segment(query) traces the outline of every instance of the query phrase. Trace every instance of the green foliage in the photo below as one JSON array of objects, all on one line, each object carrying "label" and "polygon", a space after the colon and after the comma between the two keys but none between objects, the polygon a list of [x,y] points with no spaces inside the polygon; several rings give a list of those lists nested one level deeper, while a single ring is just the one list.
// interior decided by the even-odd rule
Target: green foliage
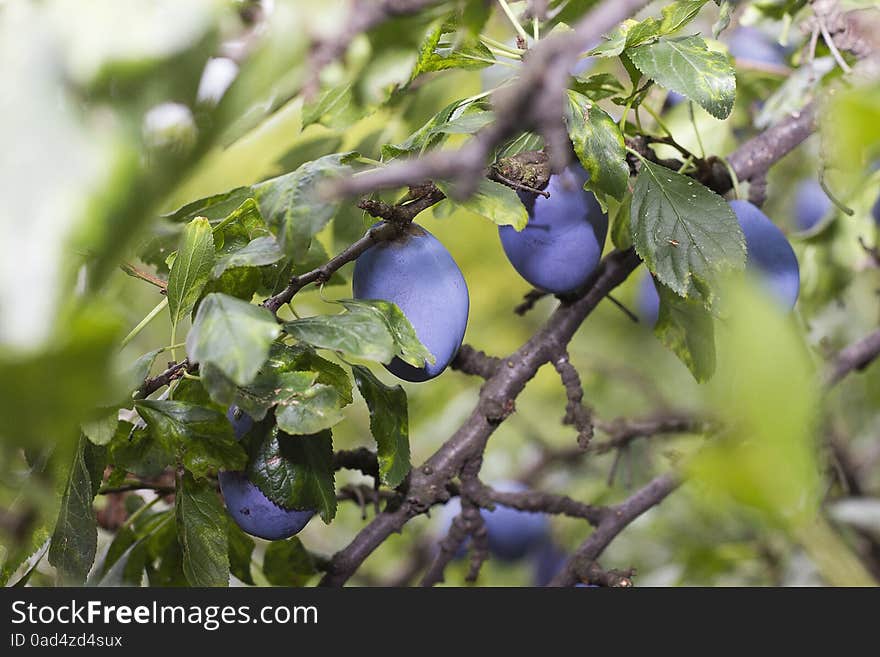
[{"label": "green foliage", "polygon": [[192,586],[227,586],[229,578],[230,570],[228,551],[227,524],[226,517],[213,483],[205,480],[199,482],[187,473],[179,480],[175,497],[175,516],[178,542],[182,556],[182,569],[187,582]]},{"label": "green foliage", "polygon": [[79,441],[66,488],[62,497],[61,507],[52,537],[48,557],[50,562],[57,570],[61,583],[74,585],[83,583],[94,561],[97,547],[97,527],[92,502],[100,486],[106,461],[106,451],[81,436]]},{"label": "green foliage", "polygon": [[317,509],[325,523],[330,523],[336,513],[337,505],[333,464],[332,436],[329,429],[313,435],[289,435],[270,423],[264,423],[251,435],[249,460],[247,470],[248,477],[271,500],[283,508],[304,510]]},{"label": "green foliage", "polygon": [[245,385],[253,379],[268,356],[271,344],[280,333],[280,328],[268,310],[223,294],[211,293],[202,301],[187,340],[187,353],[192,361],[215,366],[238,385]]},{"label": "green foliage", "polygon": [[691,36],[673,39],[663,39],[628,49],[627,55],[642,73],[668,89],[678,92],[694,101],[716,118],[723,119],[729,116],[733,108],[736,91],[735,75],[728,59],[724,54],[708,50],[705,42],[701,37]]},{"label": "green foliage", "polygon": [[245,465],[246,455],[234,438],[230,424],[222,413],[185,401],[142,400],[135,403],[135,408],[148,426],[150,440],[162,445],[164,453],[173,453],[196,478],[203,478],[222,469],[240,469]]},{"label": "green foliage", "polygon": [[266,550],[263,563],[263,573],[270,584],[277,586],[304,586],[317,572],[312,557],[296,536],[284,541],[274,541],[270,543]]},{"label": "green foliage", "polygon": [[729,205],[722,198],[693,179],[648,161],[642,161],[642,168],[636,180],[630,214],[633,243],[637,252],[660,282],[680,296],[702,299],[709,304],[714,297],[719,273],[744,267],[745,261],[745,241],[735,215]]},{"label": "green foliage", "polygon": [[663,285],[655,285],[660,299],[659,315],[654,330],[659,340],[675,353],[691,372],[698,382],[707,382],[715,372],[716,361],[713,320],[711,314],[697,301],[680,297]]},{"label": "green foliage", "polygon": [[568,111],[566,117],[569,134],[577,157],[590,176],[585,188],[595,192],[600,200],[605,194],[621,201],[628,189],[629,175],[629,168],[625,160],[624,139],[613,119],[599,107],[591,103],[585,96],[573,91],[568,91]]},{"label": "green foliage", "polygon": [[185,227],[182,241],[170,268],[167,291],[168,303],[173,333],[181,320],[191,311],[208,281],[214,264],[214,244],[211,226],[206,218],[196,218]]},{"label": "green foliage", "polygon": [[355,381],[370,410],[370,429],[376,442],[380,477],[383,483],[390,487],[396,487],[404,480],[410,470],[409,424],[406,393],[401,386],[390,387],[383,384],[366,367],[354,366],[353,370]]}]

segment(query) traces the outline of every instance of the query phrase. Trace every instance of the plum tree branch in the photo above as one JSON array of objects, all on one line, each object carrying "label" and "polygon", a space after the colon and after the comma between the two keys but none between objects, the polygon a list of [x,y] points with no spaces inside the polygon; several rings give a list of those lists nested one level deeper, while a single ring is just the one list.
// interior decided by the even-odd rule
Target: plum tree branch
[{"label": "plum tree branch", "polygon": [[[361,530],[348,546],[333,556],[321,584],[325,586],[343,585],[363,562],[391,533],[398,532],[413,517],[448,498],[447,483],[459,474],[464,463],[483,451],[488,440],[500,422],[513,412],[515,399],[541,366],[552,361],[568,343],[582,322],[606,295],[627,278],[640,261],[632,250],[614,252],[604,259],[580,297],[562,302],[540,330],[516,352],[506,359],[507,367],[500,368],[483,386],[478,404],[470,416],[444,445],[419,468],[412,470],[409,493],[404,503],[392,510],[386,510]],[[738,177],[746,179],[766,169],[802,142],[814,130],[815,120],[811,109],[791,116],[741,146],[729,159]],[[663,475],[615,510],[585,542],[557,580],[561,582],[575,577],[575,562],[584,567],[594,560],[622,529],[643,511],[660,502],[679,484],[673,475]],[[419,180],[424,180],[426,170],[415,160]]]},{"label": "plum tree branch", "polygon": [[825,383],[827,387],[832,387],[853,371],[860,371],[864,369],[880,356],[880,330],[877,330],[843,349],[839,352],[832,362],[826,374]]},{"label": "plum tree branch", "polygon": [[583,542],[561,571],[550,581],[550,586],[571,586],[577,582],[579,577],[588,573],[590,567],[613,540],[621,532],[635,519],[661,502],[680,485],[679,479],[674,475],[668,473],[657,477],[622,503],[610,508],[603,516],[602,520],[587,540]]},{"label": "plum tree branch", "polygon": [[524,131],[534,131],[544,137],[552,170],[561,171],[570,158],[570,143],[563,121],[565,92],[571,71],[577,62],[580,53],[621,22],[646,5],[649,0],[606,0],[597,5],[575,24],[571,31],[541,41],[529,51],[516,82],[497,91],[493,97],[496,120],[476,133],[472,139],[459,149],[452,151],[436,151],[417,159],[408,160],[340,181],[334,191],[340,195],[354,196],[378,190],[404,187],[427,180],[451,180],[457,197],[467,197],[474,191],[487,160],[496,146]]}]

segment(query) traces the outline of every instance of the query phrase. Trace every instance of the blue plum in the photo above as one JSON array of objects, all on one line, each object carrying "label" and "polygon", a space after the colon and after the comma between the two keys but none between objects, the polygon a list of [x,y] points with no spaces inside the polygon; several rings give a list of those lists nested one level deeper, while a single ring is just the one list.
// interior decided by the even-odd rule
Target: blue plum
[{"label": "blue plum", "polygon": [[745,26],[741,26],[731,31],[727,40],[729,51],[734,58],[761,64],[780,66],[785,64],[785,49],[757,28]]},{"label": "blue plum", "polygon": [[667,95],[663,106],[663,110],[667,111],[671,109],[688,100],[686,96],[674,91],[670,91]]},{"label": "blue plum", "polygon": [[552,542],[547,542],[535,553],[533,563],[533,585],[542,587],[547,585],[559,571],[560,572],[567,562],[568,556],[564,551]]},{"label": "blue plum", "polygon": [[[494,510],[480,510],[487,530],[490,553],[502,561],[517,561],[540,549],[550,537],[550,528],[548,519],[544,514],[522,511],[497,504]],[[445,505],[441,518],[441,531],[444,536],[454,518],[460,511],[460,501],[456,498]],[[495,486],[496,490],[507,492],[522,492],[528,489],[516,482],[501,482]],[[460,557],[464,555],[465,548],[463,545],[455,557]]]},{"label": "blue plum", "polygon": [[656,324],[659,314],[660,301],[653,278],[647,268],[641,277],[638,285],[637,300],[638,317],[647,326],[652,327]]},{"label": "blue plum", "polygon": [[[316,512],[312,510],[289,510],[278,506],[263,494],[257,486],[252,483],[244,471],[220,471],[219,476],[220,489],[228,512],[239,527],[248,534],[269,540],[277,540],[289,538],[302,530]],[[241,440],[253,426],[253,418],[233,405],[228,411],[227,416],[232,424],[236,439]]]},{"label": "blue plum", "polygon": [[747,269],[756,273],[767,289],[769,293],[788,309],[792,309],[798,298],[800,282],[799,267],[795,253],[782,231],[756,206],[747,201],[735,200],[730,202],[745,236],[747,251]]},{"label": "blue plum", "polygon": [[880,197],[879,195],[872,208],[872,216],[876,224],[880,227]]},{"label": "blue plum", "polygon": [[795,199],[795,214],[796,224],[799,230],[807,231],[819,224],[832,208],[832,202],[816,179],[808,179],[801,182],[797,187]]},{"label": "blue plum", "polygon": [[467,285],[461,271],[448,251],[433,235],[417,224],[411,224],[400,238],[375,244],[356,260],[353,276],[353,293],[356,298],[384,300],[395,303],[407,317],[421,342],[436,359],[419,369],[396,358],[385,367],[392,373],[405,381],[422,382],[434,378],[443,372],[458,352],[466,330],[469,310],[469,298]]},{"label": "blue plum", "polygon": [[556,294],[568,293],[583,285],[596,268],[600,260],[608,228],[608,218],[602,211],[593,194],[582,189],[590,175],[581,167],[575,164],[562,173],[551,176],[548,185],[549,199],[530,192],[518,192],[529,213],[529,221],[525,228],[518,232],[511,226],[500,226],[499,232],[503,248],[510,262],[523,278],[537,288]]}]

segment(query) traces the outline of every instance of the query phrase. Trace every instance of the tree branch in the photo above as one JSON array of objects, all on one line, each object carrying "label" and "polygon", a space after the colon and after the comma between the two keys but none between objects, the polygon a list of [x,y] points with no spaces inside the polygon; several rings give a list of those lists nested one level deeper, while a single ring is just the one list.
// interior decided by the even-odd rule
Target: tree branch
[{"label": "tree branch", "polygon": [[476,133],[462,148],[452,151],[435,151],[417,159],[408,160],[339,181],[335,188],[336,195],[354,196],[378,190],[405,187],[426,180],[449,180],[453,182],[456,197],[467,197],[474,191],[488,159],[494,148],[506,140],[525,131],[534,131],[543,136],[550,159],[550,169],[560,171],[567,165],[570,155],[570,142],[563,122],[565,93],[572,68],[583,50],[647,4],[649,0],[606,0],[596,6],[574,25],[572,31],[542,40],[529,51],[516,82],[497,91],[493,97],[496,120]]},{"label": "tree branch", "polygon": [[831,364],[825,376],[825,385],[830,388],[847,376],[850,372],[863,370],[880,356],[880,330],[877,330],[840,351]]},{"label": "tree branch", "polygon": [[604,515],[598,526],[586,541],[584,541],[559,574],[550,582],[550,586],[573,586],[581,577],[587,577],[591,566],[618,534],[634,520],[651,508],[657,505],[679,486],[679,480],[671,474],[665,474],[658,477],[620,504],[610,508]]}]

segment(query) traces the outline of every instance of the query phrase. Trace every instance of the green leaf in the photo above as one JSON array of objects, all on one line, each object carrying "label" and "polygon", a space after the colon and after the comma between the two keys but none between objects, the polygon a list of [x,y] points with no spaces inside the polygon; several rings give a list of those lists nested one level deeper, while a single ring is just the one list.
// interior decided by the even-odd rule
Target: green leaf
[{"label": "green leaf", "polygon": [[[337,365],[319,356],[310,348],[304,345],[288,346],[277,342],[272,345],[269,358],[248,386],[237,387],[215,368],[207,365],[202,371],[202,381],[214,400],[223,406],[237,405],[257,420],[262,420],[271,407],[278,405],[276,412],[279,425],[290,433],[315,433],[336,423],[342,417],[338,410],[352,402],[351,382],[345,371]],[[298,429],[298,427],[318,427],[310,430]]]},{"label": "green leaf", "polygon": [[604,41],[587,53],[591,56],[601,57],[605,58],[610,57],[616,57],[620,55],[627,45],[627,35],[633,28],[639,24],[636,20],[627,19],[611,32],[603,37]]},{"label": "green leaf", "polygon": [[253,197],[253,193],[250,187],[239,187],[232,190],[200,199],[187,204],[173,212],[162,216],[173,223],[187,223],[198,217],[204,217],[211,221],[218,221],[224,219],[237,209],[246,200]]},{"label": "green leaf", "polygon": [[627,54],[638,69],[645,75],[666,88],[677,92],[696,102],[714,117],[725,120],[733,109],[736,92],[735,73],[726,54],[708,50],[706,42],[698,35],[674,39],[663,38],[658,41],[628,49]]},{"label": "green leaf", "polygon": [[[528,213],[524,205],[514,190],[506,186],[484,177],[480,179],[478,187],[474,194],[464,201],[455,201],[456,205],[488,219],[499,225],[511,225],[518,230],[522,230],[528,222]],[[439,180],[436,185],[450,198],[449,185]]]},{"label": "green leaf", "polygon": [[714,374],[716,363],[713,318],[701,303],[680,297],[662,285],[657,285],[660,302],[658,318],[654,328],[654,333],[663,344],[676,354],[681,361],[686,365],[698,382],[707,382]]},{"label": "green leaf", "polygon": [[305,585],[317,572],[312,557],[296,536],[286,540],[272,542],[267,546],[263,562],[263,573],[269,583],[275,586],[300,587]]},{"label": "green leaf", "polygon": [[89,442],[85,437],[81,435],[63,496],[48,555],[49,563],[56,568],[62,581],[67,584],[83,584],[94,562],[97,548],[97,523],[92,504],[101,482],[106,461],[106,450]]},{"label": "green leaf", "polygon": [[424,73],[446,70],[454,68],[467,70],[484,68],[490,66],[495,62],[495,58],[486,46],[478,40],[462,33],[458,33],[443,23],[431,31],[420,49],[419,56],[410,76],[410,82]]},{"label": "green leaf", "polygon": [[227,269],[238,267],[252,267],[268,265],[281,260],[284,255],[273,236],[265,236],[254,239],[241,249],[218,258],[211,274],[216,278],[220,277]]},{"label": "green leaf", "polygon": [[326,430],[314,435],[290,435],[267,423],[261,434],[257,432],[251,433],[250,457],[247,468],[247,476],[269,499],[283,508],[304,510],[317,508],[326,524],[335,516],[337,506],[331,432]]},{"label": "green leaf", "polygon": [[135,390],[142,384],[149,374],[158,355],[164,351],[161,349],[156,349],[141,356],[120,374],[121,384],[127,392]]},{"label": "green leaf", "polygon": [[302,129],[317,123],[332,128],[344,128],[356,122],[362,112],[358,111],[358,106],[353,91],[351,82],[325,89],[313,102],[304,105],[302,111]]},{"label": "green leaf", "polygon": [[135,408],[146,423],[154,439],[164,444],[168,450],[175,452],[189,471],[195,476],[201,478],[222,469],[236,470],[244,467],[247,455],[234,437],[231,426],[223,413],[188,402],[161,400],[141,400],[136,402]]},{"label": "green leaf", "polygon": [[609,73],[598,73],[585,78],[576,75],[571,85],[572,90],[584,95],[593,101],[597,101],[619,95],[624,92],[624,87],[617,77]]},{"label": "green leaf", "polygon": [[108,444],[115,435],[118,423],[118,413],[117,409],[113,408],[100,417],[82,422],[81,427],[82,432],[90,441],[96,445],[103,446]]},{"label": "green leaf", "polygon": [[229,582],[230,567],[228,555],[227,518],[213,483],[207,480],[197,481],[188,472],[179,480],[175,501],[175,513],[178,543],[182,552],[182,568],[187,581],[192,586],[227,586]]},{"label": "green leaf", "polygon": [[340,352],[350,357],[387,363],[395,356],[397,351],[394,339],[389,331],[386,323],[376,313],[361,311],[349,311],[336,315],[325,315],[299,319],[285,323],[284,328],[286,333],[300,341],[315,347]]},{"label": "green leaf", "polygon": [[280,328],[270,312],[266,309],[220,293],[212,293],[205,297],[201,304],[186,342],[187,354],[192,362],[209,363],[216,366],[238,385],[244,385],[252,380],[268,355],[271,344],[280,333]]},{"label": "green leaf", "polygon": [[314,236],[324,228],[337,212],[340,202],[326,199],[322,193],[324,184],[332,179],[352,174],[351,169],[346,163],[355,153],[348,153],[328,155],[302,165],[293,172],[268,180],[253,187],[260,211],[268,224],[275,229],[281,249],[296,262],[305,257]]},{"label": "green leaf", "polygon": [[628,194],[616,208],[609,207],[610,231],[610,235],[612,242],[617,249],[624,250],[632,247],[632,240],[630,215],[632,196]]},{"label": "green leaf", "polygon": [[623,137],[617,125],[610,116],[586,97],[574,91],[568,91],[569,102],[566,120],[569,134],[577,157],[590,176],[585,188],[598,193],[597,198],[606,193],[619,201],[627,194],[630,170],[625,158],[626,154]]},{"label": "green leaf", "polygon": [[250,585],[255,585],[251,572],[251,565],[255,543],[251,537],[241,530],[231,517],[227,516],[227,534],[228,538],[230,570],[231,574],[244,583]]},{"label": "green leaf", "polygon": [[341,299],[337,301],[350,312],[372,314],[384,323],[394,341],[397,356],[405,362],[415,367],[421,367],[425,365],[426,361],[431,364],[435,363],[435,358],[419,340],[414,329],[405,315],[396,304],[381,300]]},{"label": "green leaf", "polygon": [[204,218],[197,218],[188,224],[184,232],[182,240],[169,275],[167,293],[171,322],[173,328],[189,313],[201,295],[202,290],[209,279],[214,261],[214,246],[212,230],[208,220]]},{"label": "green leaf", "polygon": [[720,271],[744,268],[746,254],[744,237],[735,215],[727,202],[695,180],[651,162],[643,161],[641,170],[636,180],[631,208],[631,228],[633,243],[637,252],[657,279],[680,296],[701,296],[707,304],[715,297],[712,288]]},{"label": "green leaf", "polygon": [[403,142],[396,144],[386,144],[381,147],[381,154],[384,161],[400,157],[417,155],[439,146],[445,141],[447,134],[467,134],[477,129],[491,117],[491,112],[487,112],[485,103],[477,102],[464,102],[460,100],[456,100],[443,108]]},{"label": "green leaf", "polygon": [[118,469],[134,473],[139,476],[148,478],[158,476],[168,467],[176,463],[176,446],[151,432],[145,429],[135,429],[130,423],[120,422],[116,434],[109,444],[110,456],[109,460]]},{"label": "green leaf", "polygon": [[678,0],[666,6],[662,9],[661,30],[662,34],[668,34],[676,32],[694,20],[708,0]]},{"label": "green leaf", "polygon": [[406,393],[401,386],[387,387],[366,368],[354,365],[353,370],[356,383],[369,408],[371,433],[376,441],[380,477],[383,483],[391,487],[396,487],[403,481],[411,469],[407,399]]}]

